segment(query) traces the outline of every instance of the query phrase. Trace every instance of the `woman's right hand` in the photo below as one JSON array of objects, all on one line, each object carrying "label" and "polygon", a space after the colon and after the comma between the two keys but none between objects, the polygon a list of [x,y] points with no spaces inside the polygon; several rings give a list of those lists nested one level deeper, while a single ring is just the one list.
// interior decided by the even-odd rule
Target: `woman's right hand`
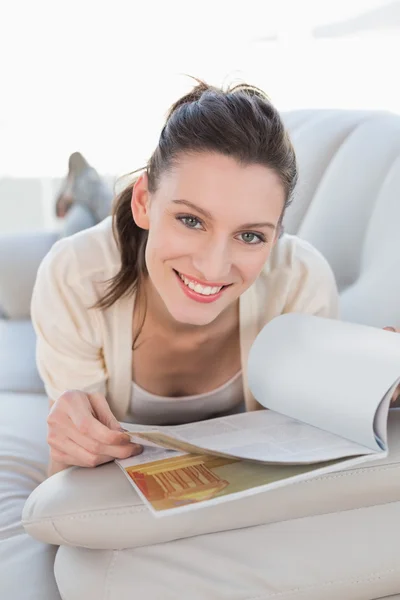
[{"label": "woman's right hand", "polygon": [[50,456],[51,460],[50,471],[55,472],[71,466],[92,467],[117,459],[124,459],[141,453],[143,449],[140,445],[131,443],[128,435],[121,430],[120,424],[112,413],[105,397],[99,393],[92,394],[74,390],[63,393],[52,406],[47,419],[48,427],[48,435],[47,440],[50,447]]}]

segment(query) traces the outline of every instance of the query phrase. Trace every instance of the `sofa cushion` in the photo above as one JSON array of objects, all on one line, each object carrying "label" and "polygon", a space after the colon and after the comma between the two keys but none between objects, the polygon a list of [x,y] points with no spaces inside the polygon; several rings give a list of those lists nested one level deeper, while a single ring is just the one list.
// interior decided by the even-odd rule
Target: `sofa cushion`
[{"label": "sofa cushion", "polygon": [[44,387],[36,367],[35,354],[36,337],[30,320],[25,320],[17,321],[0,319],[0,392],[40,393],[44,394]]},{"label": "sofa cushion", "polygon": [[55,544],[66,544],[101,549],[120,549],[170,541],[197,535],[341,511],[400,501],[400,475],[400,410],[390,410],[389,436],[390,456],[384,460],[364,464],[346,471],[326,474],[317,478],[264,492],[248,497],[190,512],[155,518],[141,500],[117,465],[113,462],[93,469],[72,468],[57,474],[43,482],[31,495],[24,508],[23,521],[26,531],[39,540]]},{"label": "sofa cushion", "polygon": [[398,524],[400,520],[400,502],[385,505],[304,518],[256,527],[189,538],[175,542],[119,551],[98,551],[62,546],[58,552],[55,565],[55,573],[61,596],[67,600],[73,600],[106,598],[110,600],[131,600],[134,590],[140,591],[140,596],[148,600],[292,600],[369,600],[400,592],[400,568],[398,554]]},{"label": "sofa cushion", "polygon": [[0,393],[0,572],[0,600],[60,600],[54,577],[54,559],[56,548],[39,542],[26,534],[21,523],[21,512],[26,499],[33,489],[45,479],[48,459],[48,450],[46,440],[46,418],[48,411],[48,401],[46,396],[38,394],[34,395],[6,393]]},{"label": "sofa cushion", "polygon": [[7,539],[0,540],[0,600],[61,600],[54,575],[54,561],[57,547],[41,543],[27,535],[21,528],[20,532]]},{"label": "sofa cushion", "polygon": [[48,455],[46,417],[48,413],[48,404],[47,397],[43,395],[36,395],[5,393],[0,393],[0,540],[21,533],[21,513],[26,499],[35,487],[45,480],[48,460]]},{"label": "sofa cushion", "polygon": [[39,264],[59,236],[56,232],[40,232],[0,235],[0,304],[1,310],[9,319],[24,319],[29,318],[31,296]]}]

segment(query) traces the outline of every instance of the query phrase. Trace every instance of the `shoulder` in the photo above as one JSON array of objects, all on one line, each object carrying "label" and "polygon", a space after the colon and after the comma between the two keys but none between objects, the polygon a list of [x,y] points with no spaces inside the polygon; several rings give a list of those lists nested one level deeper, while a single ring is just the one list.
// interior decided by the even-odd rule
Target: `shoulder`
[{"label": "shoulder", "polygon": [[335,317],[338,315],[338,292],[334,274],[326,258],[310,243],[294,235],[284,234],[276,243],[265,266],[256,283],[257,293],[260,299],[260,312],[266,311],[275,315],[290,312],[302,312],[310,314],[318,314]]},{"label": "shoulder", "polygon": [[117,274],[120,268],[121,262],[119,250],[113,234],[111,216],[97,225],[60,240],[55,243],[43,260],[39,268],[37,282],[50,278],[69,288],[91,288],[97,283],[104,282]]},{"label": "shoulder", "polygon": [[268,262],[265,266],[264,271],[266,274],[274,272],[280,273],[282,276],[286,276],[290,273],[291,278],[306,277],[319,277],[317,276],[327,277],[331,279],[333,275],[330,265],[323,255],[310,243],[294,235],[284,234],[277,242],[272,251]]},{"label": "shoulder", "polygon": [[104,295],[110,278],[118,273],[120,265],[119,252],[112,233],[111,218],[96,226],[56,242],[40,264],[33,289],[31,300],[31,315],[33,326],[40,337],[53,341],[55,345],[74,338],[74,344],[70,347],[78,347],[84,343],[98,347],[102,342],[102,331],[101,322],[107,318],[107,311],[90,310]]}]

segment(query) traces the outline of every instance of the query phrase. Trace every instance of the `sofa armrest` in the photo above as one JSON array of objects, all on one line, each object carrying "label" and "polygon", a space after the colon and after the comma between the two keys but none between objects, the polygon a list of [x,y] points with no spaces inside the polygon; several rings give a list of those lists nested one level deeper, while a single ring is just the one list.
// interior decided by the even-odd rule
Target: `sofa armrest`
[{"label": "sofa armrest", "polygon": [[16,319],[24,319],[29,317],[31,297],[38,267],[40,263],[58,237],[57,232],[42,232],[0,235],[0,314],[3,318]]},{"label": "sofa armrest", "polygon": [[256,494],[205,507],[197,511],[188,511],[157,518],[153,515],[133,488],[119,467],[113,462],[91,469],[73,467],[58,473],[47,479],[33,491],[25,504],[22,519],[26,532],[39,541],[57,545],[70,545],[95,549],[120,549],[147,546],[195,536],[292,520],[319,515],[359,509],[381,504],[400,502],[400,491],[398,483],[400,476],[400,410],[390,410],[388,433],[390,454],[387,458],[336,472],[324,474],[309,480],[299,481],[288,486],[262,491]]}]

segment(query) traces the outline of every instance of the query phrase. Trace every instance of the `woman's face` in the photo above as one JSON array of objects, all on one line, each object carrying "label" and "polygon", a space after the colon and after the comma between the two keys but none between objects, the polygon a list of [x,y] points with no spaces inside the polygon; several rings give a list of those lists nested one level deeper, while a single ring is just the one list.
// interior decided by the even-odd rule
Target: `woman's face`
[{"label": "woman's face", "polygon": [[137,226],[148,230],[146,261],[150,281],[173,319],[181,323],[200,326],[210,324],[242,294],[255,281],[263,267],[279,234],[278,225],[284,204],[284,188],[275,172],[262,165],[240,165],[235,159],[214,153],[183,155],[175,167],[161,175],[157,191],[151,195],[147,188],[147,175],[141,176],[135,186],[132,198],[132,211]]}]

